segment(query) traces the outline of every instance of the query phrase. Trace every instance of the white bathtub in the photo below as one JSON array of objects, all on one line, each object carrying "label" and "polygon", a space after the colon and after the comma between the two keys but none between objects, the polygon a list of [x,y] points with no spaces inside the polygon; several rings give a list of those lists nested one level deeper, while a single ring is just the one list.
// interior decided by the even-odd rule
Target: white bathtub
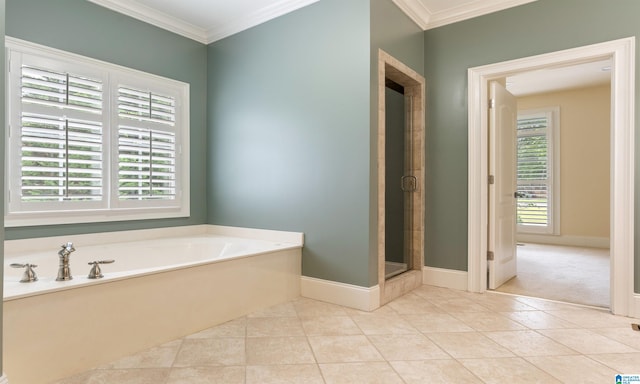
[{"label": "white bathtub", "polygon": [[[11,384],[50,382],[152,346],[207,328],[260,309],[299,297],[303,234],[297,233],[202,225],[198,226],[9,241],[5,241],[4,318],[4,369]],[[69,257],[73,280],[60,282],[56,281],[60,245],[72,241],[76,249]],[[35,270],[39,280],[32,283],[19,283],[23,270],[9,267],[10,263],[29,263],[39,265]],[[89,262],[113,259],[115,263],[100,265],[105,278],[88,280]]]}]

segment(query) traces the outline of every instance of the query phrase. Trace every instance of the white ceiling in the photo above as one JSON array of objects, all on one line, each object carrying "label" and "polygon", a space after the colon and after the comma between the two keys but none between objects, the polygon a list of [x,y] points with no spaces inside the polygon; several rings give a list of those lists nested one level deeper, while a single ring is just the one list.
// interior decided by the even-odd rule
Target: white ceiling
[{"label": "white ceiling", "polygon": [[[87,0],[92,2],[150,23],[201,42],[207,44],[223,38],[311,4],[320,0],[151,0]],[[393,0],[393,2],[424,30],[486,14],[537,0]]]},{"label": "white ceiling", "polygon": [[[206,44],[213,42],[314,3],[321,0],[135,0],[87,0],[97,4]],[[537,0],[391,0],[419,26],[426,30],[532,2]],[[520,95],[549,91],[551,86],[555,89],[575,88],[581,85],[592,85],[605,83],[609,80],[608,73],[600,70],[606,63],[589,63],[584,65],[564,68],[547,69],[511,77],[508,79],[512,93]]]},{"label": "white ceiling", "polygon": [[544,68],[539,70],[521,73],[507,77],[506,81],[508,90],[513,94],[517,96],[522,96],[564,90],[608,84],[611,78],[611,59],[607,59],[568,66]]}]

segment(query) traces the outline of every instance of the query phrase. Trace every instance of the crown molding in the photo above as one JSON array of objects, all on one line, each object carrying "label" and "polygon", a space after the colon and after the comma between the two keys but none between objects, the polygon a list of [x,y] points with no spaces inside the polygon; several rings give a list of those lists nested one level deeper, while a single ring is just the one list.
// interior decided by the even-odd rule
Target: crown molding
[{"label": "crown molding", "polygon": [[291,12],[319,1],[320,0],[280,0],[275,3],[260,9],[247,15],[219,26],[209,29],[206,34],[208,44],[217,41],[234,34],[253,27]]},{"label": "crown molding", "polygon": [[[243,17],[213,28],[207,29],[191,24],[173,16],[156,10],[131,0],[87,0],[93,3],[183,36],[205,44],[211,43],[314,3],[320,0],[280,0]],[[440,12],[431,12],[422,0],[392,0],[411,20],[424,30],[430,29],[532,2],[538,0],[476,0],[466,4]]]},{"label": "crown molding", "polygon": [[478,1],[458,7],[452,8],[442,12],[433,13],[426,29],[430,29],[449,24],[481,16],[506,9],[533,2],[538,0],[481,0],[483,1]]},{"label": "crown molding", "polygon": [[494,12],[521,5],[538,0],[478,0],[439,12],[433,12],[426,7],[421,0],[393,0],[394,3],[403,11],[419,26],[424,30],[430,29],[484,15]]},{"label": "crown molding", "polygon": [[320,0],[282,0],[254,12],[246,16],[208,30],[194,25],[172,16],[131,0],[87,0],[93,3],[167,30],[205,44],[208,44],[288,13],[316,2]]},{"label": "crown molding", "polygon": [[147,23],[194,40],[207,45],[207,39],[206,30],[165,13],[161,12],[133,1],[121,0],[87,0],[98,5],[126,15]]},{"label": "crown molding", "polygon": [[415,0],[393,0],[394,3],[413,21],[422,29],[424,30],[428,29],[431,16],[431,12],[427,9],[421,1]]}]

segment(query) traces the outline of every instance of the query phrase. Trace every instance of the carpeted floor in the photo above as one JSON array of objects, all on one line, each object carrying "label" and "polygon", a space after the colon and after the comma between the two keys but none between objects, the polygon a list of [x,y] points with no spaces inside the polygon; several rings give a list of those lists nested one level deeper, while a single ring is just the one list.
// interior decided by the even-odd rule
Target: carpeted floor
[{"label": "carpeted floor", "polygon": [[497,289],[498,292],[502,292],[601,307],[610,307],[610,262],[608,249],[584,248],[526,243],[518,246],[517,251],[518,262],[517,271],[518,275]]}]

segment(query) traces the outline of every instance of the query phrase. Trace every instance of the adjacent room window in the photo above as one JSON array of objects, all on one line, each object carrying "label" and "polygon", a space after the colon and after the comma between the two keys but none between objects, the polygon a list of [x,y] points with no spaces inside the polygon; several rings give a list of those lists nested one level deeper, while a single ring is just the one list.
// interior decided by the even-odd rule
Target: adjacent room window
[{"label": "adjacent room window", "polygon": [[7,185],[5,226],[13,226],[179,217],[189,216],[189,86],[184,83],[7,37],[6,43],[9,61],[7,68],[7,112],[9,124],[7,143]]},{"label": "adjacent room window", "polygon": [[544,110],[528,111],[522,111],[518,112],[517,137],[517,222],[518,232],[529,233],[554,234],[556,229],[559,215],[559,183],[558,179],[559,165],[559,156],[557,152],[559,148],[558,123],[558,108]]}]

